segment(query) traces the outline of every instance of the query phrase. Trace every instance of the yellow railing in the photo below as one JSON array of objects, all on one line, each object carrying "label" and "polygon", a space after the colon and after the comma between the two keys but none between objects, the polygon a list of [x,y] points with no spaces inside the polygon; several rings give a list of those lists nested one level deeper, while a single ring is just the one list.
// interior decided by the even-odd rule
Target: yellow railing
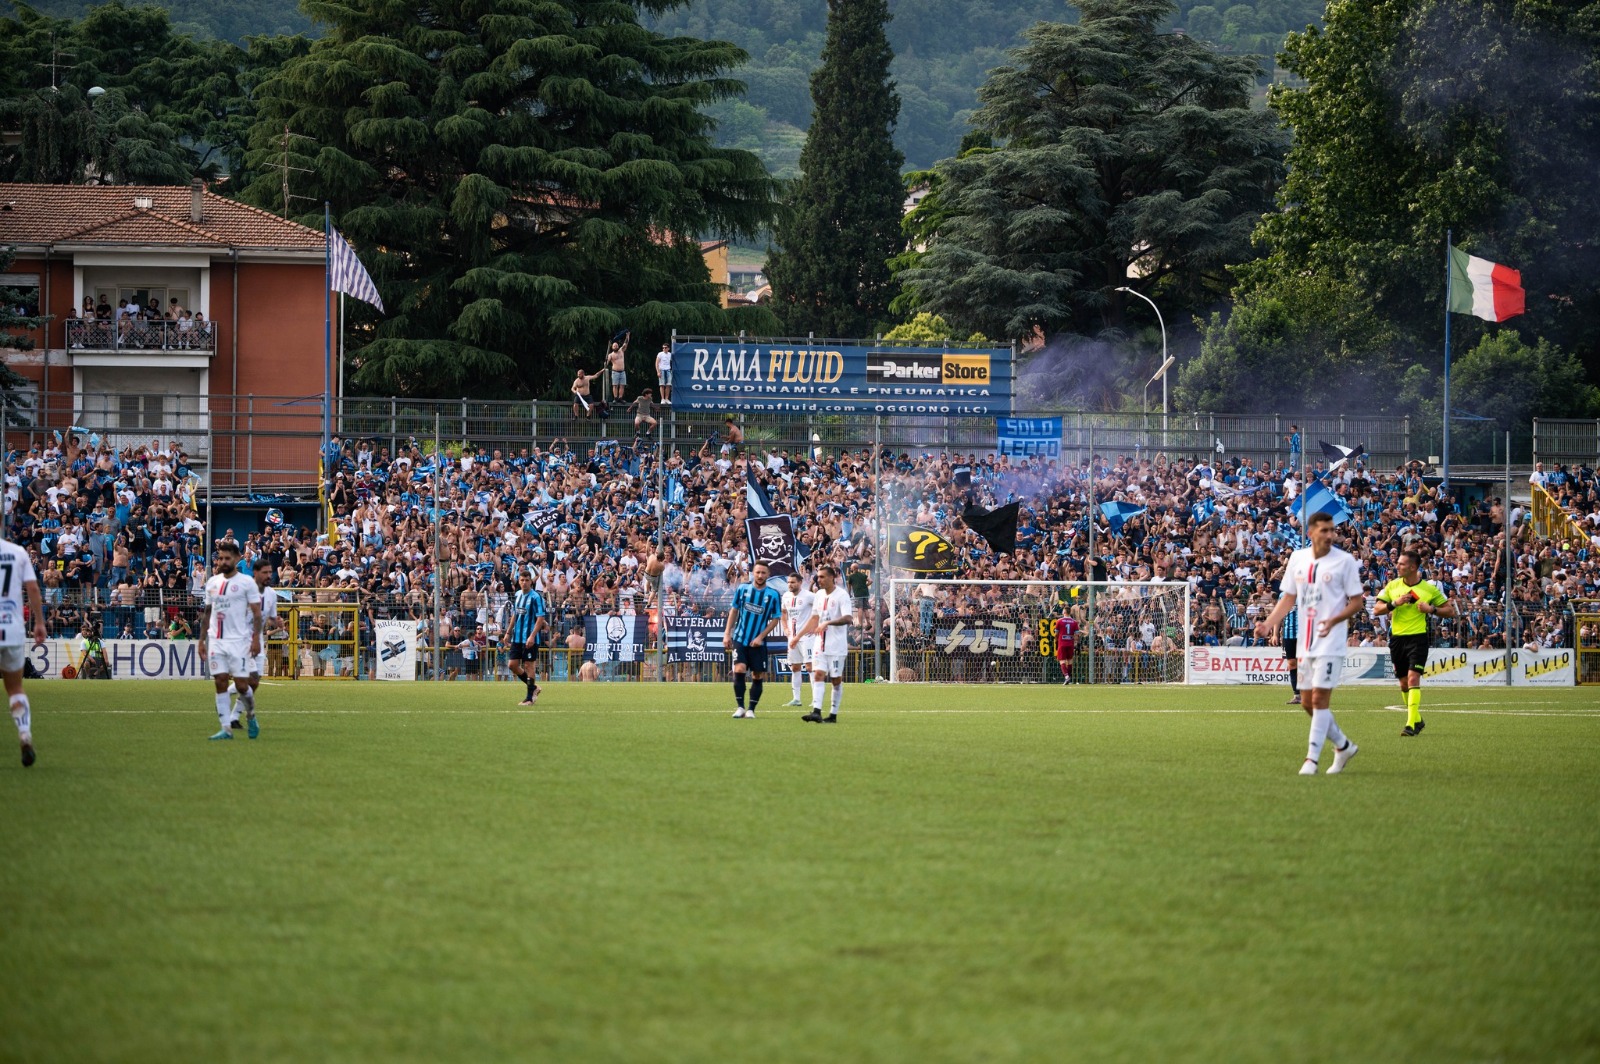
[{"label": "yellow railing", "polygon": [[1576,519],[1562,507],[1558,501],[1543,486],[1533,485],[1531,510],[1536,535],[1544,539],[1561,539],[1583,543],[1588,541],[1588,535]]}]

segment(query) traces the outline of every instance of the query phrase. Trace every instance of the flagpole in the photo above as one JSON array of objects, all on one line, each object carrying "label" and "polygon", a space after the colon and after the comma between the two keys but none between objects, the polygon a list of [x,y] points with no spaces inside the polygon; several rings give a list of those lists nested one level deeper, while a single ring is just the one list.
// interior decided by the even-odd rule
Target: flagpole
[{"label": "flagpole", "polygon": [[338,343],[338,376],[337,380],[338,422],[339,432],[344,433],[343,417],[344,413],[345,370],[345,294],[341,291],[339,298],[337,321]]},{"label": "flagpole", "polygon": [[1447,291],[1444,313],[1445,321],[1444,335],[1445,341],[1443,371],[1443,420],[1442,475],[1441,488],[1447,491],[1449,487],[1450,438],[1450,369],[1451,347],[1450,321],[1453,296],[1453,274],[1451,258],[1453,231],[1447,228],[1446,263]]},{"label": "flagpole", "polygon": [[[332,242],[331,209],[330,202],[325,200],[325,265],[324,300],[325,319],[324,326],[325,351],[324,356],[324,390],[322,406],[322,439],[323,459],[327,460],[327,448],[331,438],[331,415],[330,398],[332,391],[331,368],[332,355],[331,334],[331,252]],[[331,471],[324,468],[325,477],[331,476]]]}]

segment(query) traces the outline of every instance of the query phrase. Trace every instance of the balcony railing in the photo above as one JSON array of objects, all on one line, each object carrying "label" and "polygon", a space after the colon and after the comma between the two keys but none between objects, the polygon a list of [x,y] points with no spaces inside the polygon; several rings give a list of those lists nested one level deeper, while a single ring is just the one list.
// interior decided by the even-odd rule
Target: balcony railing
[{"label": "balcony railing", "polygon": [[195,351],[209,353],[214,350],[215,323],[133,319],[111,320],[70,319],[65,323],[67,347],[74,350],[99,351],[136,350]]}]

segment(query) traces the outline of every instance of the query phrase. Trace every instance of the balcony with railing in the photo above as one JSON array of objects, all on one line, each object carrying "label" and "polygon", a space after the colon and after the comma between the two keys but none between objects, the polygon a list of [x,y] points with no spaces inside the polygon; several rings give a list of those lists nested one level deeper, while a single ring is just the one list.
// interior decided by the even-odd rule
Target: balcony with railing
[{"label": "balcony with railing", "polygon": [[65,321],[65,339],[69,350],[95,353],[141,351],[212,354],[215,348],[215,323],[207,321],[120,319],[73,319]]}]

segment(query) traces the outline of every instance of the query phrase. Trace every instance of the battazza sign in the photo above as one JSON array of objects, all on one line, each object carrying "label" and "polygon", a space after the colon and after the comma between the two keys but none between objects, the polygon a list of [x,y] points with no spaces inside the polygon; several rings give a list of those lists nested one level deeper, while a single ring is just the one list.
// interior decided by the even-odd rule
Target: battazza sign
[{"label": "battazza sign", "polygon": [[674,409],[717,412],[748,411],[883,415],[993,416],[1010,414],[1013,364],[1012,349],[1003,347],[950,350],[870,344],[816,345],[706,339],[676,342],[672,350]]}]

